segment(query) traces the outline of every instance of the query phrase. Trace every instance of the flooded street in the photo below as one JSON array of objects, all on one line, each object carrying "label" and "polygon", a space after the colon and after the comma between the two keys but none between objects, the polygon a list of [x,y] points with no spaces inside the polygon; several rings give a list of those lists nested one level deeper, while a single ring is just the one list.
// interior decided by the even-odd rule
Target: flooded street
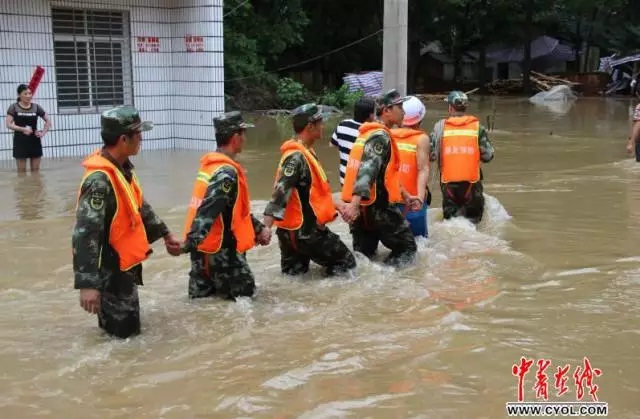
[{"label": "flooded street", "polygon": [[[231,303],[217,299],[187,300],[188,257],[171,258],[160,242],[144,267],[144,287],[140,288],[142,335],[125,341],[111,340],[98,329],[96,319],[78,306],[78,292],[73,289],[70,240],[77,189],[82,172],[79,159],[44,160],[42,174],[17,177],[8,161],[0,171],[0,264],[0,416],[7,418],[47,415],[58,417],[247,417],[308,418],[341,417],[497,418],[506,416],[504,403],[517,401],[517,379],[510,370],[521,358],[549,360],[549,393],[554,401],[576,401],[573,372],[586,356],[603,374],[595,379],[598,401],[608,402],[610,418],[640,417],[640,322],[640,165],[625,156],[630,101],[584,97],[564,114],[532,105],[520,98],[473,100],[469,110],[484,119],[495,112],[495,129],[490,135],[497,153],[494,161],[484,166],[486,202],[485,217],[477,230],[465,220],[442,221],[439,186],[431,182],[434,199],[429,214],[429,239],[419,242],[419,261],[412,267],[397,271],[380,264],[387,252],[385,248],[372,263],[359,254],[357,272],[351,277],[324,279],[316,264],[307,275],[294,279],[280,275],[279,252],[275,233],[271,245],[249,251],[248,259],[257,281],[257,298]],[[192,151],[144,151],[134,160],[147,199],[175,233],[180,233],[200,154]],[[263,117],[249,134],[247,149],[240,159],[248,172],[255,214],[261,214],[272,185],[280,144],[288,132],[289,123]],[[330,121],[317,151],[337,192],[338,151],[328,146],[328,137],[338,120]],[[553,372],[569,363],[568,393],[557,399]],[[427,103],[426,129],[446,114],[445,103]],[[535,363],[525,380],[525,400],[534,401]],[[352,247],[347,225],[339,220],[330,226]]]}]

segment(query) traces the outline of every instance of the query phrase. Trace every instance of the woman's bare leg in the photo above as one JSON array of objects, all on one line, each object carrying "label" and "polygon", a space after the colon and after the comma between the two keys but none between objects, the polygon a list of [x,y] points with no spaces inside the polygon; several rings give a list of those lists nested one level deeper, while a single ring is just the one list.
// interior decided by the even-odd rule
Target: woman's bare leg
[{"label": "woman's bare leg", "polygon": [[37,171],[39,171],[40,167],[41,158],[39,157],[37,158],[31,158],[30,161],[30,168],[32,172]]},{"label": "woman's bare leg", "polygon": [[26,172],[26,159],[16,159],[17,169],[18,173],[22,173]]}]

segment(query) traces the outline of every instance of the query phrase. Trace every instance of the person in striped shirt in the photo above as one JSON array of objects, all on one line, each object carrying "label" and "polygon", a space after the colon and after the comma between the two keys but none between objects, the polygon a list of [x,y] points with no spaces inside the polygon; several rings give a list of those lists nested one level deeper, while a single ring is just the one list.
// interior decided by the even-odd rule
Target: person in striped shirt
[{"label": "person in striped shirt", "polygon": [[353,145],[359,133],[359,127],[365,122],[370,122],[374,120],[375,101],[372,97],[362,96],[356,103],[354,107],[354,115],[353,119],[348,119],[344,120],[338,124],[330,140],[330,145],[337,147],[339,151],[340,161],[339,171],[340,175],[340,184],[343,185],[346,171],[346,166],[349,155]]}]

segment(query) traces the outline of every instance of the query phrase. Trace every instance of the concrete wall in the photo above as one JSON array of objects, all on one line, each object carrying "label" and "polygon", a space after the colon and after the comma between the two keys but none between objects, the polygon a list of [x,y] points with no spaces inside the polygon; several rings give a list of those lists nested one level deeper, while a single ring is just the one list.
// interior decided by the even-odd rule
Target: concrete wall
[{"label": "concrete wall", "polygon": [[[58,109],[57,100],[51,12],[52,7],[65,7],[83,9],[127,10],[129,14],[133,103],[140,111],[143,119],[153,120],[156,128],[144,136],[144,149],[170,149],[175,147],[199,149],[210,149],[213,145],[212,117],[224,111],[224,92],[222,0],[2,0],[0,11],[0,103],[3,108],[0,120],[0,159],[12,159],[12,133],[5,128],[4,118],[6,110],[16,97],[15,90],[18,84],[28,82],[36,65],[44,65],[46,73],[33,101],[49,112],[54,128],[43,140],[45,158],[87,154],[101,145],[99,133],[99,110],[81,113]],[[160,41],[160,52],[138,52],[136,40],[140,36],[158,37]],[[203,52],[186,52],[185,35],[202,36],[204,47]]]}]

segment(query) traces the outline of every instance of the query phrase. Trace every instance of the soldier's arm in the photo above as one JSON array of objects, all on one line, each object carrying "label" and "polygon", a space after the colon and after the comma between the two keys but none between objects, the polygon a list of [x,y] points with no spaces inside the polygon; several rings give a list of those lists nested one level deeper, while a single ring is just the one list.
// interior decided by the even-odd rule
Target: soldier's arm
[{"label": "soldier's arm", "polygon": [[237,193],[237,175],[234,169],[230,167],[223,167],[214,173],[209,183],[202,202],[196,212],[190,231],[187,235],[181,251],[186,253],[197,249],[197,246],[203,241],[210,231],[215,219],[226,209],[232,208],[236,199]]},{"label": "soldier's arm", "polygon": [[416,156],[417,160],[418,175],[417,180],[417,197],[424,202],[426,193],[429,176],[430,162],[429,164],[430,146],[430,142],[429,138],[426,134],[421,137],[418,143]]},{"label": "soldier's arm", "polygon": [[106,209],[109,202],[116,202],[112,187],[105,174],[101,172],[96,172],[87,177],[81,186],[79,199],[76,211],[76,223],[73,230],[72,241],[74,280],[74,289],[91,289],[102,290],[105,278],[100,276],[100,268],[103,249],[107,242],[106,231]]},{"label": "soldier's arm", "polygon": [[359,196],[363,199],[370,199],[370,188],[376,181],[384,163],[390,152],[390,139],[384,135],[373,135],[367,142],[364,148],[360,167],[357,174],[353,191],[353,195]]},{"label": "soldier's arm", "polygon": [[251,218],[255,234],[260,234],[260,233],[263,229],[265,227],[263,223],[252,214],[251,213]]},{"label": "soldier's arm", "polygon": [[264,215],[272,217],[277,220],[282,220],[284,217],[285,209],[291,195],[293,189],[298,183],[303,173],[302,153],[296,152],[287,157],[282,163],[279,176],[276,182],[272,196],[264,211]]},{"label": "soldier's arm", "polygon": [[481,161],[486,163],[491,161],[494,156],[494,149],[490,141],[485,127],[480,126],[479,139],[479,146],[481,158]]},{"label": "soldier's arm", "polygon": [[444,120],[440,120],[435,124],[433,129],[430,135],[430,151],[431,149],[430,158],[431,161],[438,161],[439,159],[440,143],[442,136],[444,125]]},{"label": "soldier's arm", "polygon": [[154,211],[150,205],[144,200],[141,208],[140,213],[146,231],[148,243],[152,243],[161,238],[164,237],[170,233],[168,228],[166,225]]}]

